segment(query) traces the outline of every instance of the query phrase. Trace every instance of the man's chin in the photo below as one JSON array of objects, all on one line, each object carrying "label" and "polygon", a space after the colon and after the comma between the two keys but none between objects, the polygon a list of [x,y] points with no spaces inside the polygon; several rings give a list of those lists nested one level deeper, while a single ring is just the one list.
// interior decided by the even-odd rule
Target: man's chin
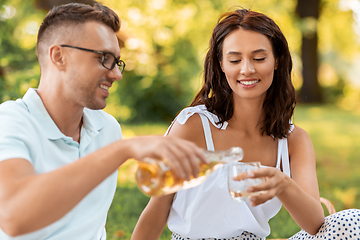
[{"label": "man's chin", "polygon": [[104,100],[104,103],[90,104],[87,106],[85,106],[89,109],[94,110],[101,110],[105,108],[106,107],[106,103]]}]

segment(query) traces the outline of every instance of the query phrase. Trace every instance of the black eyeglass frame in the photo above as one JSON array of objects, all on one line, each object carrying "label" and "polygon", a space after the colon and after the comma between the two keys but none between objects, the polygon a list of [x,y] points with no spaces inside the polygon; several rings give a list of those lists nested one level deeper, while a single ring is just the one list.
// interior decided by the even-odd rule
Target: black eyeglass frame
[{"label": "black eyeglass frame", "polygon": [[[126,65],[124,61],[116,58],[112,53],[108,52],[106,52],[95,50],[79,47],[64,44],[59,46],[64,47],[72,48],[85,51],[91,52],[104,55],[102,57],[102,62],[101,62],[103,67],[109,70],[115,69],[114,68],[116,63],[116,65],[118,65],[120,71],[122,74],[124,70]],[[106,67],[104,64],[105,56],[107,54],[109,54],[114,57],[114,61],[111,66],[111,68]]]}]

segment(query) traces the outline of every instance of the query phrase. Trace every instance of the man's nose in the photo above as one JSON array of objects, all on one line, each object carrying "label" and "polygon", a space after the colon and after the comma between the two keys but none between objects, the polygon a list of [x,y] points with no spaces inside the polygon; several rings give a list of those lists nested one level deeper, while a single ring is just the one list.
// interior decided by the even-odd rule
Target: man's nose
[{"label": "man's nose", "polygon": [[115,80],[113,81],[117,81],[121,80],[123,76],[120,70],[116,65],[111,71],[110,69],[108,76],[110,78]]}]

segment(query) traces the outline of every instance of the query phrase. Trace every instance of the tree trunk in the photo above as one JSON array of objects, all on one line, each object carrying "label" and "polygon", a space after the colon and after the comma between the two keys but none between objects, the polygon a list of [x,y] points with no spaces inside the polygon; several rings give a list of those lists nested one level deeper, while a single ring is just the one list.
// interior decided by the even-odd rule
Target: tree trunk
[{"label": "tree trunk", "polygon": [[317,20],[319,17],[319,11],[320,9],[319,0],[298,0],[298,4],[296,10],[299,15],[301,19],[302,33],[302,60],[303,70],[302,68],[303,83],[302,87],[298,95],[299,102],[306,103],[315,103],[322,102],[322,98],[321,89],[318,80],[317,76],[318,68],[318,49]]}]

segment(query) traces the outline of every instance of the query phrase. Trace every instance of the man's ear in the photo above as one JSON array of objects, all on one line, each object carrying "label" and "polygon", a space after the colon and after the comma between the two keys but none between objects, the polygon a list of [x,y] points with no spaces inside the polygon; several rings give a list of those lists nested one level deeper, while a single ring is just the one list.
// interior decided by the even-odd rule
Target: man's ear
[{"label": "man's ear", "polygon": [[59,71],[63,70],[65,67],[65,55],[63,49],[63,48],[58,45],[51,45],[49,51],[50,59],[53,65],[58,68]]}]

